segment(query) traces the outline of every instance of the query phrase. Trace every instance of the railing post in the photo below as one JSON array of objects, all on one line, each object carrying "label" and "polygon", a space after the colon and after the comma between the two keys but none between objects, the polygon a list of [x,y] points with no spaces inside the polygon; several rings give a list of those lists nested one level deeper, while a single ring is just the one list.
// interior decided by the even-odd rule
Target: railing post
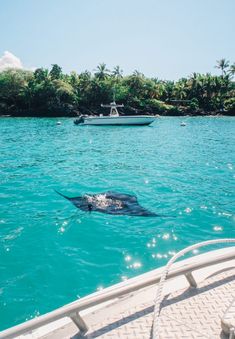
[{"label": "railing post", "polygon": [[71,319],[82,333],[84,333],[88,331],[88,327],[87,325],[80,315],[79,312],[74,313],[72,316],[70,316]]},{"label": "railing post", "polygon": [[185,273],[185,276],[191,287],[197,287],[197,283],[192,274],[192,272],[189,272]]}]

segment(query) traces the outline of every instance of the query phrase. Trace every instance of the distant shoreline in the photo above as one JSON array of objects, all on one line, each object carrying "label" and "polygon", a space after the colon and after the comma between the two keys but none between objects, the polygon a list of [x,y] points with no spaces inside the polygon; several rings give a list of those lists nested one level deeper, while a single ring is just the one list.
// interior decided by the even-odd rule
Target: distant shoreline
[{"label": "distant shoreline", "polygon": [[53,64],[51,69],[38,68],[34,72],[18,69],[7,69],[0,72],[0,115],[7,115],[21,117],[75,117],[79,115],[108,115],[107,106],[100,107],[102,103],[106,105],[113,101],[121,105],[119,115],[148,115],[171,116],[205,116],[212,115],[235,116],[235,64],[231,64],[224,59],[217,61],[217,66],[221,71],[221,75],[204,74],[194,73],[186,78],[182,78],[176,81],[166,80],[161,80],[157,78],[149,78],[137,71],[125,76],[118,65],[111,71],[107,69],[104,63],[98,65],[94,74],[88,71],[77,73],[64,74],[59,65]]}]

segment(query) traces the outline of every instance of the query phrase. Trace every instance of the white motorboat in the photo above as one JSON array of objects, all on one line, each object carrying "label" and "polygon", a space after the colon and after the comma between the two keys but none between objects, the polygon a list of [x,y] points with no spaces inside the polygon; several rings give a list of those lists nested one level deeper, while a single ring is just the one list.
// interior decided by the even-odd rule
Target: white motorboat
[{"label": "white motorboat", "polygon": [[107,105],[103,105],[102,103],[101,107],[111,108],[110,109],[110,114],[107,116],[103,116],[102,114],[98,116],[83,116],[83,115],[74,120],[74,124],[79,125],[117,125],[117,126],[124,125],[148,125],[152,123],[155,119],[155,117],[154,116],[142,115],[138,115],[120,116],[117,108],[120,107],[124,107],[124,105],[117,105],[115,101],[114,101]]}]

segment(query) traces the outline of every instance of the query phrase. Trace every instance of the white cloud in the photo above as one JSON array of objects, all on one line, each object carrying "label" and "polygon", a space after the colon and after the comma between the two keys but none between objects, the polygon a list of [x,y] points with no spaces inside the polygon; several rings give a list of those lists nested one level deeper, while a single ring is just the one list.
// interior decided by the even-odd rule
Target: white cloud
[{"label": "white cloud", "polygon": [[0,59],[0,71],[1,71],[8,68],[13,68],[22,69],[23,67],[21,60],[13,54],[7,51],[5,51],[3,55]]}]

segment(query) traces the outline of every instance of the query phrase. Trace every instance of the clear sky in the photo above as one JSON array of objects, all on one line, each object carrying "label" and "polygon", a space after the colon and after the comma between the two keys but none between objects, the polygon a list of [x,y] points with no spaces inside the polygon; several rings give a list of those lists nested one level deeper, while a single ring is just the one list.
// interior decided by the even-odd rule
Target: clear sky
[{"label": "clear sky", "polygon": [[189,75],[193,72],[209,72],[216,73],[215,65],[217,59],[226,58],[231,62],[235,62],[235,0],[39,0],[0,0],[0,59],[6,50],[18,57],[25,68],[48,67],[54,63],[60,64],[64,72],[89,70],[93,71],[99,63],[104,62],[110,70],[117,64],[124,70],[124,74],[130,74],[136,69],[148,76],[174,80]]}]

